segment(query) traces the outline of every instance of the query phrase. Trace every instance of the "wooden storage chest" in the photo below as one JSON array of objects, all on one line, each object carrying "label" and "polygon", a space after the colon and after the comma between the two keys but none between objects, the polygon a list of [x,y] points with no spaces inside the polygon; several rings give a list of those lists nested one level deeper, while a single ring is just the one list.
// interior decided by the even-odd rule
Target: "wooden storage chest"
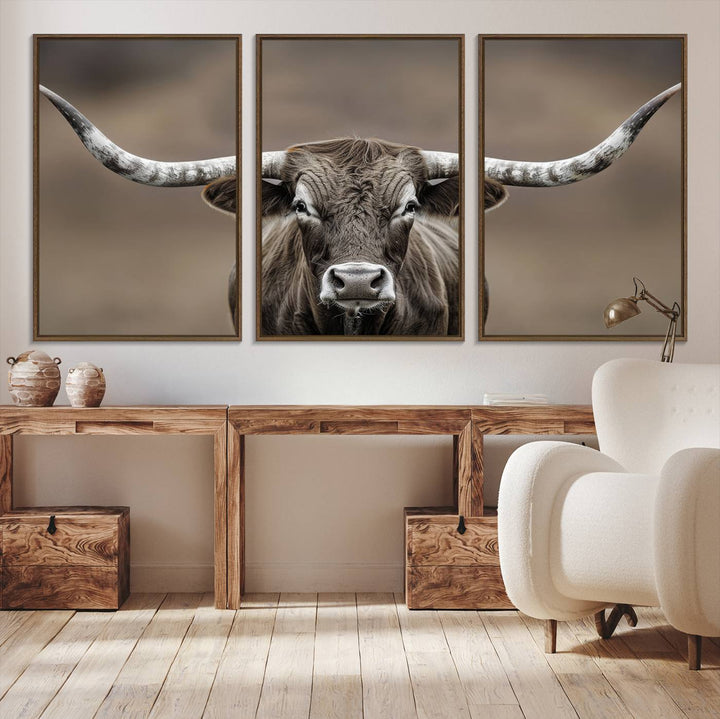
[{"label": "wooden storage chest", "polygon": [[432,508],[405,508],[406,543],[405,586],[406,605],[411,609],[495,609],[514,608],[506,594],[500,570],[497,542],[497,516],[463,517],[464,532],[459,531],[461,517],[450,507]]},{"label": "wooden storage chest", "polygon": [[15,509],[0,515],[0,609],[118,609],[129,595],[129,507],[32,507]]}]

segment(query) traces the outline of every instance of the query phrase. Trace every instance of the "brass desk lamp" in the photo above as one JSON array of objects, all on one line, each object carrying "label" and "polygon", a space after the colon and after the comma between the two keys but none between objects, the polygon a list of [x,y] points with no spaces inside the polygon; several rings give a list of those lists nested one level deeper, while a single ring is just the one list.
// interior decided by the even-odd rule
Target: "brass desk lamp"
[{"label": "brass desk lamp", "polygon": [[670,320],[662,350],[661,357],[661,362],[672,362],[674,354],[676,328],[681,309],[679,304],[675,301],[670,308],[649,292],[642,281],[638,277],[633,277],[635,291],[632,297],[614,299],[604,310],[604,321],[607,328],[611,328],[632,317],[637,315],[641,312],[638,302],[645,301],[652,307]]}]

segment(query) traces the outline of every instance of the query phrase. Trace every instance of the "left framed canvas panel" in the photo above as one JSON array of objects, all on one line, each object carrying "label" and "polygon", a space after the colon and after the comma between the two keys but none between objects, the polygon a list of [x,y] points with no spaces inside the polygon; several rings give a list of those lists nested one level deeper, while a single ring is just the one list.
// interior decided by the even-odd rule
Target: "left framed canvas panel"
[{"label": "left framed canvas panel", "polygon": [[240,228],[241,36],[230,35],[34,35],[34,340],[240,340]]},{"label": "left framed canvas panel", "polygon": [[257,338],[261,340],[462,340],[463,332],[463,120],[464,35],[262,35],[257,38]]}]

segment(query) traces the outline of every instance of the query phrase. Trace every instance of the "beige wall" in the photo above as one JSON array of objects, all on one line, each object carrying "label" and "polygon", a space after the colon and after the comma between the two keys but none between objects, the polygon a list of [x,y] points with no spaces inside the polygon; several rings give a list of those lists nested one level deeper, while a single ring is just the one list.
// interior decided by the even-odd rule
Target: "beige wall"
[{"label": "beige wall", "polygon": [[[31,33],[243,33],[243,175],[243,343],[43,343],[44,350],[62,357],[65,369],[84,359],[103,365],[108,379],[107,403],[479,403],[484,392],[544,392],[557,402],[588,402],[591,375],[600,363],[617,356],[657,357],[659,343],[477,343],[477,155],[477,33],[688,33],[688,234],[689,340],[677,348],[676,361],[707,362],[720,358],[720,269],[719,90],[720,5],[716,2],[341,2],[293,2],[0,2],[0,358],[32,347]],[[466,341],[458,343],[254,343],[254,34],[259,32],[466,33]],[[402,563],[402,506],[448,501],[450,442],[442,439],[341,438],[259,439],[249,441],[248,532],[248,589],[399,589]],[[211,519],[211,449],[206,439],[78,439],[20,439],[16,472],[19,502],[124,502],[131,505],[135,589],[209,586]],[[496,487],[503,460],[515,440],[490,445],[490,482]],[[10,402],[3,382],[0,403]]]}]

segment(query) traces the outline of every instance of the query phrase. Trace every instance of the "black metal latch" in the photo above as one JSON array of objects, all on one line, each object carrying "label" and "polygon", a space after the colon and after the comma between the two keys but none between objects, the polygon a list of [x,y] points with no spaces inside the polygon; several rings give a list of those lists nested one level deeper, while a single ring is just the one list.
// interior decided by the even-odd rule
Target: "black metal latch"
[{"label": "black metal latch", "polygon": [[459,522],[457,530],[459,534],[464,534],[466,531],[466,526],[464,520],[464,518],[461,514],[459,517]]},{"label": "black metal latch", "polygon": [[47,532],[52,535],[56,533],[57,530],[55,522],[55,515],[51,515],[49,521],[48,527],[47,528]]}]

